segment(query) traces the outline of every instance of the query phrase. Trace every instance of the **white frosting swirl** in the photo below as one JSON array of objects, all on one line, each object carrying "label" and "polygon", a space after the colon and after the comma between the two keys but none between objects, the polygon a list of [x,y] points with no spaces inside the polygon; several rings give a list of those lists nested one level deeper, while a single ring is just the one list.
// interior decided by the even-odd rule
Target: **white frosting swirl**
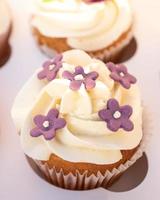
[{"label": "white frosting swirl", "polygon": [[67,42],[69,46],[87,51],[94,51],[102,49],[107,47],[114,43],[124,33],[130,29],[132,22],[132,12],[128,0],[109,0],[102,2],[87,4],[80,0],[70,0],[66,1],[56,0],[48,2],[45,2],[41,0],[36,0],[37,3],[33,14],[32,25],[40,31],[40,33],[46,36],[56,38],[67,38]]},{"label": "white frosting swirl", "polygon": [[[136,84],[126,91],[120,84],[116,84],[109,76],[110,73],[104,63],[96,59],[92,59],[87,54],[80,50],[71,50],[63,54],[63,66],[58,73],[57,78],[49,82],[37,79],[37,74],[41,69],[38,70],[30,79],[16,97],[12,110],[12,116],[18,130],[21,134],[21,142],[24,152],[29,156],[35,159],[42,160],[48,160],[51,154],[53,153],[66,160],[74,162],[83,162],[99,164],[108,164],[118,162],[122,157],[121,150],[126,150],[135,148],[140,142],[142,138],[142,110],[139,90]],[[107,128],[106,123],[100,119],[97,113],[99,110],[106,107],[106,103],[110,98],[114,98],[119,101],[120,105],[129,105],[133,107],[133,112],[131,119],[134,124],[134,130],[127,132],[120,128],[117,132],[113,132]],[[30,130],[34,128],[33,120],[34,116],[40,114],[47,114],[50,109],[55,107],[59,109],[60,116],[66,119],[67,125],[64,129],[58,130],[55,138],[50,141],[46,141],[43,136],[36,138],[30,136]],[[72,91],[69,87],[70,81],[62,78],[62,71],[67,70],[73,72],[77,65],[83,66],[86,71],[97,71],[99,75],[98,79],[96,81],[96,87],[88,91],[83,86],[77,91]]]},{"label": "white frosting swirl", "polygon": [[5,31],[8,31],[10,24],[11,19],[10,14],[10,12],[6,3],[5,0],[0,0],[0,16],[1,14],[0,21],[0,34],[3,34],[7,32]]}]

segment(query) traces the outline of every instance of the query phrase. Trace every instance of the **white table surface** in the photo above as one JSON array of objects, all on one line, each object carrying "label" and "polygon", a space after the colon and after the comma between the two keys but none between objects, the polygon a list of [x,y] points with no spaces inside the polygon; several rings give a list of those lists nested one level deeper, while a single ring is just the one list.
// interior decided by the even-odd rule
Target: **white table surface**
[{"label": "white table surface", "polygon": [[[4,67],[0,69],[0,200],[33,200],[37,199],[42,200],[49,200],[53,199],[60,200],[90,200],[88,199],[97,200],[97,199],[104,200],[138,200],[143,199],[148,200],[152,199],[156,200],[160,199],[160,191],[159,187],[160,183],[160,133],[159,131],[160,125],[160,55],[160,0],[130,0],[132,1],[136,16],[136,29],[135,34],[138,45],[137,51],[134,57],[127,61],[127,63],[131,70],[138,78],[142,93],[143,102],[147,107],[150,112],[148,117],[151,119],[152,125],[152,132],[153,136],[147,151],[147,155],[149,166],[147,176],[141,184],[132,190],[124,192],[112,192],[101,188],[99,189],[88,191],[68,191],[53,186],[46,182],[38,176],[35,173],[28,164],[21,149],[19,139],[10,116],[10,110],[15,96],[21,87],[35,70],[46,58],[38,49],[32,37],[29,26],[29,15],[31,0],[9,0],[12,10],[14,25],[11,39],[12,51],[12,55],[9,61]],[[142,168],[137,170],[141,172]]]}]

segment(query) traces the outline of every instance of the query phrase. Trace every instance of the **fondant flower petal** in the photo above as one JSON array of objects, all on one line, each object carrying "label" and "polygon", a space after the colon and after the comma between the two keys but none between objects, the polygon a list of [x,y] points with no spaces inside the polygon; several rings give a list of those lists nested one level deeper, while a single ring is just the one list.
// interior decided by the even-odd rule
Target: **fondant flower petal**
[{"label": "fondant flower petal", "polygon": [[120,82],[123,86],[124,88],[129,89],[131,86],[130,82],[128,78],[122,78],[120,81]]},{"label": "fondant flower petal", "polygon": [[125,76],[128,72],[128,71],[126,67],[127,66],[122,65],[124,64],[120,64],[116,66],[117,68],[117,72],[120,73],[122,72]]},{"label": "fondant flower petal", "polygon": [[134,84],[137,82],[137,79],[133,76],[130,74],[129,73],[129,78],[131,83]]},{"label": "fondant flower petal", "polygon": [[40,71],[37,75],[38,79],[40,79],[40,80],[45,78],[46,77],[46,73],[45,70]]},{"label": "fondant flower petal", "polygon": [[49,82],[50,81],[51,81],[55,79],[57,75],[58,70],[56,71],[53,70],[51,71],[49,73],[48,72],[46,76]]},{"label": "fondant flower petal", "polygon": [[55,130],[60,129],[65,127],[66,123],[66,121],[62,118],[58,118],[60,119],[56,119],[55,118],[54,125]]},{"label": "fondant flower petal", "polygon": [[84,2],[89,3],[95,3],[105,1],[103,0],[84,0]]},{"label": "fondant flower petal", "polygon": [[42,135],[42,134],[41,130],[37,127],[35,128],[30,131],[30,135],[33,137],[38,137]]},{"label": "fondant flower petal", "polygon": [[43,64],[43,68],[48,68],[48,66],[52,64],[52,63],[49,59],[47,62],[46,60]]},{"label": "fondant flower petal", "polygon": [[75,71],[74,75],[77,75],[82,74],[84,76],[85,75],[83,67],[79,66],[78,65],[75,69]]},{"label": "fondant flower petal", "polygon": [[84,81],[85,87],[88,91],[89,90],[95,87],[96,86],[96,82],[93,80],[89,78],[86,78]]},{"label": "fondant flower petal", "polygon": [[107,123],[108,128],[111,130],[115,132],[118,131],[118,130],[121,126],[121,121],[120,120],[112,119]]},{"label": "fondant flower petal", "polygon": [[74,76],[71,72],[67,71],[64,71],[62,75],[63,77],[64,78],[69,80],[72,81],[74,80]]},{"label": "fondant flower petal", "polygon": [[106,109],[102,109],[104,110],[99,111],[99,113],[98,113],[100,118],[103,120],[108,121],[113,118],[111,111]]},{"label": "fondant flower petal", "polygon": [[128,119],[123,119],[121,123],[121,127],[126,131],[132,131],[134,127],[133,123]]},{"label": "fondant flower petal", "polygon": [[53,120],[58,117],[59,113],[60,112],[56,109],[51,109],[48,113],[47,117],[51,120]]},{"label": "fondant flower petal", "polygon": [[89,73],[86,75],[87,80],[88,79],[96,80],[98,77],[99,76],[97,72],[94,71]]},{"label": "fondant flower petal", "polygon": [[56,66],[58,69],[62,67],[62,62],[58,62],[56,65]]},{"label": "fondant flower petal", "polygon": [[120,111],[122,115],[123,116],[127,118],[128,118],[132,115],[133,111],[132,107],[128,105],[124,105],[126,106],[122,106],[120,109]]},{"label": "fondant flower petal", "polygon": [[50,140],[54,138],[56,133],[54,128],[48,131],[43,133],[43,135],[46,140]]},{"label": "fondant flower petal", "polygon": [[75,80],[71,81],[70,85],[70,89],[74,90],[75,91],[80,89],[82,82],[83,81],[78,80]]},{"label": "fondant flower petal", "polygon": [[122,80],[121,79],[121,77],[119,76],[120,75],[115,72],[114,72],[110,74],[110,76],[113,80],[118,81]]},{"label": "fondant flower petal", "polygon": [[109,109],[113,112],[117,111],[118,109],[119,111],[119,104],[117,100],[115,99],[109,99],[107,103],[107,108]]},{"label": "fondant flower petal", "polygon": [[116,71],[115,68],[115,64],[111,62],[108,62],[106,65],[111,72]]},{"label": "fondant flower petal", "polygon": [[39,128],[42,127],[43,122],[44,122],[46,117],[42,115],[38,115],[34,117],[34,122]]}]

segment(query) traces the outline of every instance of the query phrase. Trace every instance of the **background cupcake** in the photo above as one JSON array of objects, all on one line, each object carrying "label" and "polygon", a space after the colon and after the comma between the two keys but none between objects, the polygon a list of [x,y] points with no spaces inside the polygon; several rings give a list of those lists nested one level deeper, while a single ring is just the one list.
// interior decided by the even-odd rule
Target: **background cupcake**
[{"label": "background cupcake", "polygon": [[17,96],[12,109],[12,116],[18,131],[20,132],[21,144],[25,154],[35,161],[47,178],[54,184],[61,187],[69,189],[89,189],[102,186],[107,187],[142,155],[143,151],[141,147],[142,139],[142,111],[140,95],[135,77],[130,74],[125,66],[121,65],[115,65],[112,63],[105,64],[99,60],[93,59],[87,54],[79,50],[72,50],[59,55],[52,60],[45,62],[42,69],[38,69],[26,84]]},{"label": "background cupcake", "polygon": [[11,21],[10,10],[9,10],[7,5],[5,1],[6,0],[1,0],[0,3],[0,66],[4,64],[8,58],[9,56],[9,52],[8,41],[11,30]]},{"label": "background cupcake", "polygon": [[87,1],[79,0],[61,1],[59,0],[51,1],[36,0],[35,8],[31,22],[34,34],[41,48],[49,55],[53,56],[54,52],[55,51],[59,53],[67,50],[74,49],[81,49],[87,52],[91,55],[107,61],[108,60],[115,60],[123,48],[128,45],[133,36],[132,32],[133,18],[131,9],[128,0],[123,0]]}]

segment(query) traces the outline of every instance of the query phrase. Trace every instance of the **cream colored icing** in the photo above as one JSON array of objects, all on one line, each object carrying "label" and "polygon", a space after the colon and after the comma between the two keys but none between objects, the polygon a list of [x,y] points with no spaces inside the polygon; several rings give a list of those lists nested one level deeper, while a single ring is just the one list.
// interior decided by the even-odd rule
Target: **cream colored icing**
[{"label": "cream colored icing", "polygon": [[127,0],[108,0],[103,2],[88,4],[81,0],[72,0],[66,1],[56,0],[48,2],[44,2],[41,0],[36,0],[36,4],[35,9],[33,13],[32,26],[38,29],[40,33],[46,36],[56,38],[67,38],[67,42],[69,46],[87,51],[94,51],[102,49],[109,46],[114,42],[124,33],[130,29],[132,22],[132,13],[131,9],[130,4]]},{"label": "cream colored icing", "polygon": [[[126,150],[135,148],[140,142],[142,138],[142,110],[139,90],[136,84],[129,89],[124,89],[119,83],[115,88],[115,83],[109,76],[110,73],[104,63],[96,59],[93,59],[84,52],[80,50],[73,50],[63,53],[63,66],[58,73],[57,78],[49,82],[37,79],[37,73],[43,69],[38,69],[35,73],[24,86],[17,96],[12,109],[12,116],[17,128],[20,133],[21,143],[24,151],[28,156],[38,160],[48,160],[51,154],[54,153],[65,160],[75,162],[83,162],[99,164],[108,164],[118,162],[122,157],[121,150]],[[107,128],[106,123],[99,118],[98,111],[106,107],[106,103],[110,98],[114,98],[118,100],[121,105],[129,105],[133,107],[133,112],[131,119],[134,124],[134,130],[127,132],[120,128],[117,132],[113,132]],[[55,138],[49,141],[46,141],[43,136],[37,138],[30,136],[30,130],[34,128],[33,119],[35,115],[42,114],[47,114],[51,108],[59,108],[60,116],[66,119],[67,125],[66,127],[57,131]],[[72,73],[77,65],[83,66],[86,72],[97,71],[99,75],[95,88],[87,91],[83,85],[81,87],[79,91],[72,91],[69,87],[70,81],[62,78],[62,74],[64,70],[70,70]]]},{"label": "cream colored icing", "polygon": [[10,19],[11,21],[10,16],[10,12],[7,5],[5,0],[0,0],[0,16],[1,14],[0,21],[0,34],[2,34],[6,32],[9,28],[10,24]]}]

